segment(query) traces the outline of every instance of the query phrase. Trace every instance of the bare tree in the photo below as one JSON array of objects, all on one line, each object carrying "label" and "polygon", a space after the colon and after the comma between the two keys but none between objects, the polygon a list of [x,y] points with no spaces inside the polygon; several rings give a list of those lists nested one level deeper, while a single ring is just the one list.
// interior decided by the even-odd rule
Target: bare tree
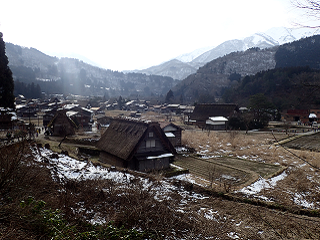
[{"label": "bare tree", "polygon": [[[320,20],[320,1],[310,0],[291,0],[292,5],[296,8],[299,9],[303,10],[305,16],[311,20]],[[316,28],[320,28],[320,25],[311,26],[309,25],[307,26],[303,26],[305,27]],[[299,25],[301,25],[300,23]]]}]

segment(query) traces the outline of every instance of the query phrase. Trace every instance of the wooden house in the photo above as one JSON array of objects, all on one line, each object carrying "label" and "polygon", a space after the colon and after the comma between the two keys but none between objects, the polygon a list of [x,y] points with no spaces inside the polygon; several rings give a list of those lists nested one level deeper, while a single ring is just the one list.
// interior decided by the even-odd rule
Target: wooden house
[{"label": "wooden house", "polygon": [[76,123],[78,127],[87,130],[91,130],[92,126],[92,118],[93,112],[89,109],[82,107],[77,107],[79,108],[75,108],[69,111],[67,111],[67,115]]},{"label": "wooden house", "polygon": [[222,116],[218,116],[214,117],[208,117],[210,118],[206,120],[206,129],[213,130],[226,130],[227,126],[228,119]]},{"label": "wooden house", "polygon": [[92,126],[92,121],[93,111],[89,109],[82,107],[78,104],[67,104],[63,106],[62,109],[66,111],[66,115],[76,124],[79,129],[90,130],[91,130]]},{"label": "wooden house", "polygon": [[174,147],[181,146],[182,144],[181,145],[182,132],[182,128],[172,123],[171,123],[163,122],[165,123],[160,123],[160,125],[166,136]]},{"label": "wooden house", "polygon": [[97,125],[98,129],[105,128],[107,128],[110,124],[113,118],[111,117],[110,117],[103,115],[99,115],[97,116],[96,117]]},{"label": "wooden house", "polygon": [[16,113],[12,110],[14,109],[0,107],[0,129],[13,129],[14,125],[14,123],[17,119]]},{"label": "wooden house", "polygon": [[52,120],[55,116],[57,111],[58,110],[54,108],[52,109],[47,109],[43,110],[44,115],[43,116],[43,126],[47,127],[48,125]]},{"label": "wooden house", "polygon": [[308,122],[309,120],[308,116],[309,116],[310,111],[307,109],[288,109],[283,115],[285,120],[288,121],[300,121],[304,123]]},{"label": "wooden house", "polygon": [[56,115],[54,117],[48,125],[49,130],[51,131],[52,135],[57,136],[64,136],[73,135],[75,134],[75,130],[77,127],[77,125],[66,115],[66,111],[64,110],[59,110],[61,111],[57,111]]},{"label": "wooden house", "polygon": [[286,121],[298,122],[306,124],[310,124],[314,122],[317,122],[320,117],[320,109],[289,109],[283,112],[282,113],[282,119]]},{"label": "wooden house", "polygon": [[180,104],[169,104],[165,107],[167,108],[167,112],[170,113],[176,114],[180,112],[179,111]]},{"label": "wooden house", "polygon": [[214,117],[221,116],[227,118],[227,119],[237,112],[238,112],[238,107],[236,104],[230,103],[222,103],[224,104],[218,103],[211,103],[205,104],[205,103],[196,105],[194,110],[191,115],[190,118],[192,122],[200,127],[205,128],[206,126],[206,122],[209,118],[210,117]]},{"label": "wooden house", "polygon": [[101,138],[96,145],[100,150],[100,161],[111,165],[145,172],[169,168],[171,160],[173,161],[175,150],[158,123],[154,122],[147,123],[145,122],[122,119],[114,119]]},{"label": "wooden house", "polygon": [[39,110],[37,104],[33,103],[31,104],[25,105],[21,105],[16,109],[17,113],[18,116],[21,117],[27,118],[28,117],[35,117],[37,113]]}]

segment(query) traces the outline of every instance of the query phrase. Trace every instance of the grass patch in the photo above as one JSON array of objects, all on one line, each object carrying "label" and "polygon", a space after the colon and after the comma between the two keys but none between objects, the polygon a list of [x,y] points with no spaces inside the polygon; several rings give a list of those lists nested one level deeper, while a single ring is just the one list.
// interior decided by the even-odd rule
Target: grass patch
[{"label": "grass patch", "polygon": [[220,163],[232,167],[245,170],[246,171],[252,171],[256,173],[262,177],[266,177],[275,173],[282,169],[282,167],[277,165],[268,164],[251,161],[237,158],[215,158],[211,160],[210,161],[210,162],[215,163]]},{"label": "grass patch", "polygon": [[173,163],[178,166],[184,168],[189,169],[190,173],[195,174],[193,175],[199,176],[206,180],[210,182],[213,181],[221,183],[226,182],[231,183],[236,186],[241,185],[251,180],[254,176],[253,174],[247,171],[218,163],[215,163],[213,159],[206,160],[190,157],[180,157]]}]

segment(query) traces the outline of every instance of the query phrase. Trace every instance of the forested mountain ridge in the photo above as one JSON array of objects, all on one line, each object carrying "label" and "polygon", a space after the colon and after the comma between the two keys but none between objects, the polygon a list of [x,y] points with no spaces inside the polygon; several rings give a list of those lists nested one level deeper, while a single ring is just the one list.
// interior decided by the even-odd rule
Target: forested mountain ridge
[{"label": "forested mountain ridge", "polygon": [[261,49],[273,47],[298,40],[302,38],[309,37],[319,33],[319,30],[307,28],[297,28],[275,27],[263,32],[256,33],[242,39],[236,39],[228,40],[214,47],[208,47],[196,50],[179,56],[174,59],[179,61],[172,61],[172,59],[156,66],[141,70],[134,70],[130,72],[136,72],[150,74],[154,74],[173,77],[173,78],[182,80],[186,78],[187,76],[196,72],[198,68],[213,60],[233,52],[245,51],[251,48],[259,48]]},{"label": "forested mountain ridge", "polygon": [[150,67],[146,69],[141,70],[127,71],[128,72],[144,73],[145,74],[152,75],[169,76],[175,79],[183,79],[192,74],[195,73],[201,64],[189,62],[183,62],[179,60],[175,59],[173,59],[159,65]]},{"label": "forested mountain ridge", "polygon": [[91,96],[105,96],[109,97],[123,95],[121,96],[142,97],[165,95],[178,81],[171,78],[167,77],[137,73],[124,73],[95,67],[77,59],[69,58],[59,58],[49,56],[33,48],[26,48],[16,45],[10,43],[6,43],[6,54],[9,60],[9,66],[13,73],[14,80],[28,84],[33,83],[40,86],[42,91],[49,93],[67,93]]},{"label": "forested mountain ridge", "polygon": [[320,34],[315,36],[306,38],[294,42],[289,44],[289,43],[281,45],[275,55],[276,63],[276,68],[283,67],[306,66],[308,66],[313,69],[320,69]]},{"label": "forested mountain ridge", "polygon": [[200,101],[212,101],[213,96],[217,99],[219,99],[227,88],[237,85],[242,78],[248,75],[253,75],[259,72],[280,67],[303,66],[309,66],[314,69],[319,69],[320,53],[320,35],[316,35],[311,37],[306,38],[279,46],[265,49],[253,48],[243,52],[234,52],[214,60],[201,67],[196,73],[189,76],[176,85],[173,89],[175,96],[182,95],[184,99],[189,102]]},{"label": "forested mountain ridge", "polygon": [[189,102],[198,101],[205,102],[210,99],[212,102],[212,96],[219,98],[225,89],[237,83],[244,75],[251,75],[263,70],[275,68],[276,63],[274,57],[277,47],[267,49],[262,50],[257,48],[250,49],[244,52],[235,52],[211,61],[199,69],[196,73],[189,76],[176,85],[173,89],[175,95],[177,96],[182,94],[183,98]]},{"label": "forested mountain ridge", "polygon": [[310,67],[288,67],[286,68],[277,68],[265,71],[258,72],[257,74],[245,77],[235,86],[226,90],[223,96],[223,100],[226,102],[236,102],[241,106],[248,106],[250,99],[253,96],[260,94],[264,95],[265,99],[269,101],[274,107],[280,111],[288,109],[315,109],[320,107],[320,97],[319,93],[320,87],[320,70],[311,69]]}]

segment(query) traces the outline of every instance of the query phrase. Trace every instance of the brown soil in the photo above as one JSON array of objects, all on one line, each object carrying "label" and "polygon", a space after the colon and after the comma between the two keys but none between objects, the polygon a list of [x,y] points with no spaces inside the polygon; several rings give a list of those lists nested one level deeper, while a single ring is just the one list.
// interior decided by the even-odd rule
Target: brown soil
[{"label": "brown soil", "polygon": [[202,186],[210,186],[218,191],[225,191],[226,184],[233,190],[239,189],[245,186],[249,185],[257,180],[260,176],[265,177],[272,176],[279,172],[283,170],[283,167],[275,165],[256,162],[241,159],[237,158],[223,157],[218,157],[207,159],[203,159],[189,156],[187,157],[180,156],[176,158],[174,164],[185,169],[188,169],[190,173],[203,179],[206,182],[202,182]]},{"label": "brown soil", "polygon": [[292,140],[292,141],[283,144],[283,146],[290,148],[305,150],[315,151],[320,152],[320,133],[315,133],[315,134],[303,136]]}]

